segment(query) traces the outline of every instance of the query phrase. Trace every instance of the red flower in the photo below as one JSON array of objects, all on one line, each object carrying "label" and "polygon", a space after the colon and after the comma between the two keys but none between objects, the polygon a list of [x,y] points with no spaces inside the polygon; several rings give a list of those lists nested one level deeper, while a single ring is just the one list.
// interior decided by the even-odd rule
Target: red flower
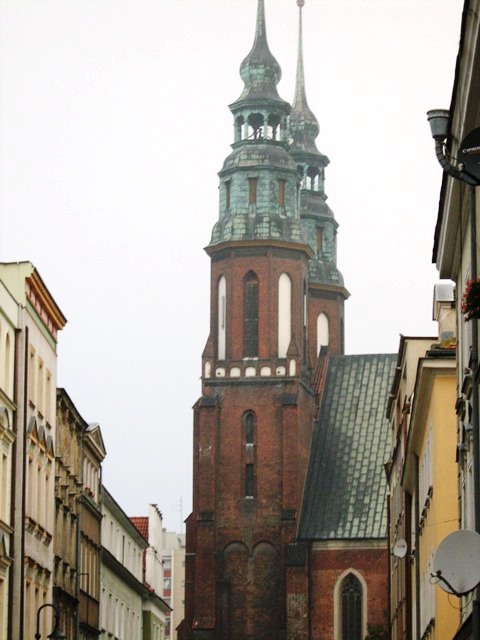
[{"label": "red flower", "polygon": [[474,318],[480,318],[480,278],[475,279],[471,279],[467,281],[465,290],[462,299],[461,309],[466,321],[468,321]]}]

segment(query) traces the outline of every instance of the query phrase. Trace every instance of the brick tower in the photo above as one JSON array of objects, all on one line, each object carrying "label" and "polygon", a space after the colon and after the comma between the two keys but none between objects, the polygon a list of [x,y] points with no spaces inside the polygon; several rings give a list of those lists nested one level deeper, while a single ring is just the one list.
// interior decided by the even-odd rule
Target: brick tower
[{"label": "brick tower", "polygon": [[319,348],[330,341],[333,352],[343,352],[343,304],[348,294],[335,264],[336,224],[323,191],[324,168],[329,161],[314,146],[319,125],[306,104],[300,32],[299,74],[294,108],[280,98],[276,89],[282,73],[267,44],[264,0],[258,0],[255,41],[239,70],[245,86],[238,100],[231,105],[235,135],[231,151],[220,172],[220,212],[206,251],[211,259],[211,330],[202,359],[202,394],[194,408],[193,510],[187,521],[186,609],[179,637],[206,640],[276,640],[286,637],[285,555],[287,547],[295,538],[303,487],[309,455],[312,425],[316,411],[316,395],[312,383]]},{"label": "brick tower", "polygon": [[292,111],[289,118],[289,131],[290,153],[297,165],[300,183],[300,215],[303,234],[314,255],[309,261],[308,296],[308,342],[309,356],[314,364],[321,346],[328,346],[331,354],[340,354],[344,352],[344,303],[349,295],[344,287],[343,278],[337,267],[337,232],[338,224],[331,209],[326,203],[327,197],[325,191],[325,169],[329,163],[328,157],[319,152],[316,145],[316,139],[319,133],[319,123],[307,104],[303,58],[302,17],[302,8],[305,4],[304,0],[297,0],[299,10],[299,38],[296,88]]}]

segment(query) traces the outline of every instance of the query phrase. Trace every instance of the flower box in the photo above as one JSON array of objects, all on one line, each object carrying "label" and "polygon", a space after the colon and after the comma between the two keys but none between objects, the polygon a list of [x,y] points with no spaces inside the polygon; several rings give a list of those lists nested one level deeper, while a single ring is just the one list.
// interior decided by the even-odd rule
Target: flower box
[{"label": "flower box", "polygon": [[480,318],[480,278],[475,279],[471,279],[467,281],[465,290],[463,295],[461,308],[465,321],[467,321]]}]

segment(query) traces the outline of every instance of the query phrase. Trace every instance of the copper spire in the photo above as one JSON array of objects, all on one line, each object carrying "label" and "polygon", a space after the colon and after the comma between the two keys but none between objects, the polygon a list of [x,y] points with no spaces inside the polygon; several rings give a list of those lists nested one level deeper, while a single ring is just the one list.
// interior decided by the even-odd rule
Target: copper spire
[{"label": "copper spire", "polygon": [[306,0],[297,0],[297,5],[299,8],[299,32],[297,69],[295,94],[292,112],[290,116],[290,125],[292,134],[295,142],[305,150],[316,152],[315,138],[319,135],[319,125],[315,116],[309,107],[306,96],[303,54],[303,34],[302,9]]},{"label": "copper spire", "polygon": [[281,68],[277,61],[270,51],[268,45],[267,39],[264,0],[258,0],[256,24],[255,37],[253,46],[250,52],[243,61],[240,67],[240,73],[245,85],[239,100],[255,98],[263,98],[276,100],[280,100],[277,90],[277,85],[281,78]]}]

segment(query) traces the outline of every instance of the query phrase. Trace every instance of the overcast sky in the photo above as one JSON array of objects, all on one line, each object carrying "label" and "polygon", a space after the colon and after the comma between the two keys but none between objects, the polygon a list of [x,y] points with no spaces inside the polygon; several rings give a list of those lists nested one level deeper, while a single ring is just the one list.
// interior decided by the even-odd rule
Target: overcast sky
[{"label": "overcast sky", "polygon": [[[168,529],[179,529],[191,506],[192,406],[200,394],[200,363],[209,328],[209,259],[203,251],[218,213],[218,173],[233,141],[233,120],[227,106],[238,98],[243,86],[237,69],[253,43],[257,0],[0,0],[0,261],[32,260],[69,322],[59,337],[58,384],[65,388],[86,421],[100,423],[108,454],[104,464],[104,483],[129,515],[147,515],[147,503],[158,503]],[[319,149],[331,159],[325,178],[329,202],[339,223],[338,264],[351,295],[346,305],[346,353],[397,352],[399,335],[436,335],[436,326],[431,322],[433,285],[438,277],[431,258],[441,179],[425,114],[428,109],[450,106],[463,2],[459,0],[306,0],[304,11],[305,64],[308,102],[320,122]],[[284,71],[278,91],[283,99],[293,100],[298,12],[295,0],[265,0],[269,46]]]}]

